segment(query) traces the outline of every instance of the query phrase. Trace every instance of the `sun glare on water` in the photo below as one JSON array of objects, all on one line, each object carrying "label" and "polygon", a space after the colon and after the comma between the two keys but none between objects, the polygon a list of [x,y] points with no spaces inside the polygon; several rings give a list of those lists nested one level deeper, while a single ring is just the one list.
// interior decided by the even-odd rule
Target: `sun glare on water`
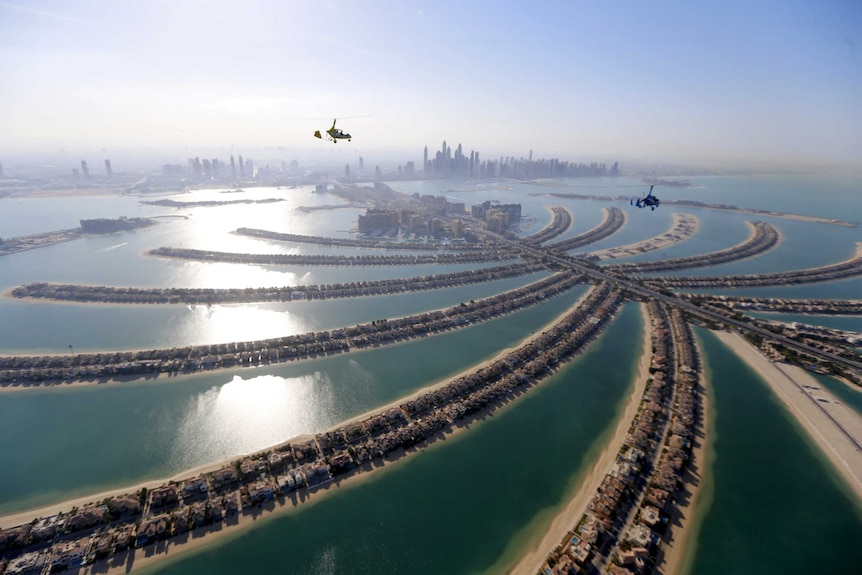
[{"label": "sun glare on water", "polygon": [[332,407],[333,394],[331,383],[325,374],[315,373],[297,378],[285,378],[269,375],[245,379],[239,376],[219,387],[214,387],[191,398],[179,427],[172,458],[173,462],[182,462],[181,467],[187,467],[190,461],[200,462],[213,461],[259,450],[299,435],[316,432],[335,423]]}]

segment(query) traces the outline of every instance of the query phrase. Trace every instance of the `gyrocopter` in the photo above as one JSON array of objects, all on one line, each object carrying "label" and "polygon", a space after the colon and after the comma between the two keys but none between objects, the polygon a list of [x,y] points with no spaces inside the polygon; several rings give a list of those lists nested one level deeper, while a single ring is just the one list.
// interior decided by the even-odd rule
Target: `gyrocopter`
[{"label": "gyrocopter", "polygon": [[[332,127],[324,132],[329,140],[336,144],[339,139],[347,139],[350,143],[352,136],[348,133],[344,132],[340,129],[336,128],[336,118],[333,121]],[[316,138],[322,139],[321,131],[318,130],[313,133]]]},{"label": "gyrocopter", "polygon": [[632,198],[629,204],[640,208],[649,207],[654,211],[660,204],[660,199],[652,194],[654,185],[651,185],[648,193],[644,197],[640,198]]}]

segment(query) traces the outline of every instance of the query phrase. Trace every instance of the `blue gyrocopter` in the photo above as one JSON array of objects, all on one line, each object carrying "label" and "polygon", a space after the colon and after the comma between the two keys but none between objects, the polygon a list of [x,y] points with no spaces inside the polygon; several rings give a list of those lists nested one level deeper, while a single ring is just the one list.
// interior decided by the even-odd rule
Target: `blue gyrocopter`
[{"label": "blue gyrocopter", "polygon": [[651,185],[648,193],[644,197],[640,198],[632,198],[629,204],[640,208],[649,207],[654,211],[660,204],[660,199],[652,194],[654,185]]}]

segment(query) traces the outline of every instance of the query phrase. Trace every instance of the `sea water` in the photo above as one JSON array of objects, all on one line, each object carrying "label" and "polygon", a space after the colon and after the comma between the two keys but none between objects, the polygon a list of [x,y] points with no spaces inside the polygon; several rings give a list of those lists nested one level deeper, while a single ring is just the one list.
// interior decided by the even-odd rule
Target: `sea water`
[{"label": "sea water", "polygon": [[[287,437],[279,420],[260,427],[251,425],[257,412],[251,407],[276,398],[283,407],[303,404],[283,399],[300,390],[316,407],[297,417],[312,431],[381,405],[494,354],[550,320],[556,300],[468,331],[415,342],[415,353],[404,355],[405,345],[335,359],[345,363],[294,365],[106,387],[36,391],[0,395],[0,438],[13,462],[0,468],[0,508],[7,512],[160,476]],[[454,441],[465,454],[452,460],[420,455],[434,465],[414,468],[425,484],[411,476],[400,489],[421,494],[441,481],[450,491],[455,483],[468,491],[454,493],[468,499],[489,485],[474,467],[451,467],[456,462],[501,464],[492,484],[513,473],[514,483],[482,508],[452,511],[440,494],[416,502],[419,513],[387,525],[388,516],[372,515],[370,523],[359,520],[377,505],[390,512],[385,495],[352,496],[353,488],[338,496],[322,519],[300,519],[313,508],[291,516],[291,527],[254,530],[267,542],[229,547],[228,553],[255,567],[259,556],[288,557],[270,549],[307,531],[327,544],[312,550],[299,564],[319,573],[348,557],[357,524],[377,535],[362,552],[369,558],[388,535],[403,546],[396,565],[408,565],[414,549],[423,549],[422,568],[429,572],[446,571],[460,551],[477,545],[477,553],[465,560],[472,570],[491,569],[514,549],[523,528],[540,534],[554,510],[565,502],[559,487],[547,498],[541,478],[561,472],[557,485],[571,485],[582,468],[578,458],[537,453],[539,442],[513,443],[513,438],[565,438],[569,423],[592,445],[574,453],[597,448],[621,396],[601,376],[636,358],[636,342],[626,343],[625,333],[598,342],[611,347],[594,363],[587,354],[571,367],[586,366],[600,378],[594,386],[579,387],[570,403],[550,400],[539,408],[538,431],[530,431],[529,418],[512,415],[498,433],[502,412],[474,430],[488,434],[482,442]],[[75,241],[0,258],[0,291],[28,282],[51,281],[147,287],[258,287],[394,278],[467,269],[477,266],[363,267],[339,268],[214,264],[144,257],[142,252],[162,246],[268,253],[359,253],[363,251],[255,240],[229,233],[242,226],[313,235],[347,237],[361,209],[347,208],[302,212],[297,207],[339,203],[334,197],[312,194],[310,188],[292,190],[250,189],[255,199],[277,196],[287,201],[262,205],[168,208],[139,204],[135,198],[0,200],[0,236],[8,237],[74,227],[80,217],[158,217],[162,223],[150,229]],[[387,298],[308,303],[305,309],[269,304],[201,308],[146,306],[79,306],[0,300],[0,353],[65,350],[69,344],[97,350],[186,344],[201,341],[355,323],[459,302],[471,295],[497,293],[520,282],[505,280],[491,287],[474,286]],[[781,245],[765,255],[720,267],[723,273],[790,270],[801,266],[825,265],[850,257],[861,230],[755,215],[663,206],[657,211],[637,210],[622,202],[562,199],[529,193],[565,192],[604,195],[637,195],[644,185],[638,178],[586,178],[562,181],[560,188],[513,182],[505,189],[446,192],[465,184],[436,181],[394,183],[401,191],[453,195],[468,206],[487,200],[521,204],[529,219],[520,234],[535,233],[551,221],[547,206],[564,205],[574,213],[574,226],[563,238],[591,229],[602,220],[601,208],[614,206],[627,211],[627,227],[601,244],[610,247],[653,237],[669,229],[671,211],[693,213],[702,222],[698,234],[669,248],[623,261],[661,259],[724,249],[743,241],[749,233],[745,221],[768,220],[785,234]],[[862,221],[854,178],[793,177],[691,178],[694,188],[658,188],[658,195]],[[860,297],[862,278],[822,284],[713,292],[790,297]],[[409,522],[434,526],[433,535],[459,523],[467,513],[487,513],[487,527],[475,527],[486,542],[459,531],[435,545],[428,531],[403,531]],[[510,517],[503,530],[495,530],[493,509],[512,499],[533,509]],[[832,507],[809,508],[818,537],[832,532]],[[756,523],[723,523],[722,537],[747,540]],[[835,484],[829,467],[804,462],[815,486]],[[204,442],[218,416],[251,433],[226,433]],[[740,478],[716,473],[715,490],[735,487],[752,469],[742,468]],[[359,508],[345,528],[333,530],[341,508]],[[175,198],[185,201],[226,197],[201,190]],[[842,544],[841,538],[815,544],[832,557]],[[811,532],[806,521],[793,531],[803,548]],[[782,421],[780,408],[757,412],[765,422]],[[857,534],[859,517],[834,524]],[[58,463],[74,457],[76,473]],[[683,274],[713,273],[708,267]],[[524,413],[517,404],[505,413]],[[595,412],[602,424],[588,424]],[[446,441],[433,449],[446,453]],[[350,359],[363,367],[352,371]]]},{"label": "sea water", "polygon": [[714,456],[703,485],[704,494],[694,512],[700,517],[701,529],[691,537],[693,555],[689,573],[700,575],[725,574],[785,575],[815,573],[856,573],[860,564],[856,546],[862,535],[862,505],[761,378],[710,332],[697,328],[697,334],[705,353],[712,400],[713,435],[710,439]]}]

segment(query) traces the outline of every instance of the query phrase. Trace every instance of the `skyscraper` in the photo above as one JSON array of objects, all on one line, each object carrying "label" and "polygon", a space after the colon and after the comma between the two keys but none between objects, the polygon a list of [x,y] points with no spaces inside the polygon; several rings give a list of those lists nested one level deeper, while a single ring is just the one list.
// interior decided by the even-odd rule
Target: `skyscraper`
[{"label": "skyscraper", "polygon": [[230,157],[231,172],[231,176],[234,180],[236,177],[236,169],[234,157],[232,154]]},{"label": "skyscraper", "polygon": [[81,160],[81,171],[84,177],[88,179],[89,178],[89,174],[87,162],[85,160]]},{"label": "skyscraper", "polygon": [[427,144],[424,148],[423,161],[423,172],[425,176],[427,176],[429,171],[428,160],[428,149]]},{"label": "skyscraper", "polygon": [[241,155],[239,155],[238,160],[239,167],[240,171],[240,177],[243,178],[245,177],[245,173],[244,168],[243,159]]},{"label": "skyscraper", "polygon": [[2,163],[0,163],[0,178],[2,178],[4,177],[3,166],[2,168]]},{"label": "skyscraper", "polygon": [[108,178],[112,177],[112,168],[111,163],[109,159],[105,159],[104,163],[105,163],[106,174]]}]

